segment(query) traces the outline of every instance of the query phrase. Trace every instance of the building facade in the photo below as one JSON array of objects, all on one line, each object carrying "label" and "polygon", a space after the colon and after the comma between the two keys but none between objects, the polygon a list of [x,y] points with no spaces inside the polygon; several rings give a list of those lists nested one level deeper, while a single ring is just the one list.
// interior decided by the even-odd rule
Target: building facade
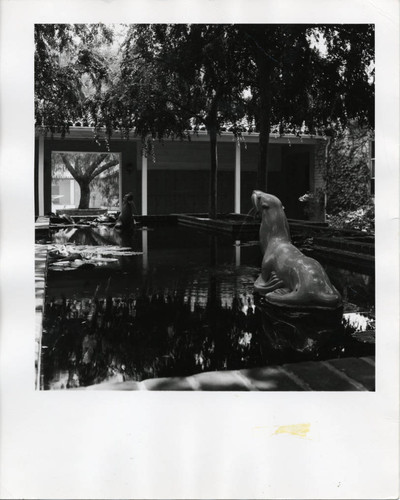
[{"label": "building facade", "polygon": [[[104,140],[95,141],[92,128],[71,127],[70,132],[64,139],[57,135],[45,136],[38,131],[35,142],[35,215],[43,215],[51,211],[53,197],[58,195],[52,192],[51,158],[55,152],[111,152],[119,154],[119,200],[128,192],[133,193],[138,214],[151,215],[174,213],[204,213],[208,212],[209,196],[210,148],[208,135],[204,132],[192,135],[190,140],[167,140],[154,142],[154,155],[148,157],[142,156],[141,140],[134,137],[127,139],[115,136],[108,142]],[[288,217],[302,219],[308,217],[304,213],[304,205],[299,201],[299,197],[324,186],[323,172],[325,167],[327,139],[321,137],[271,136],[269,150],[268,191],[282,200]],[[230,132],[223,132],[218,139],[218,213],[247,213],[251,208],[251,194],[256,184],[258,145],[258,134],[244,134],[239,143]]]}]

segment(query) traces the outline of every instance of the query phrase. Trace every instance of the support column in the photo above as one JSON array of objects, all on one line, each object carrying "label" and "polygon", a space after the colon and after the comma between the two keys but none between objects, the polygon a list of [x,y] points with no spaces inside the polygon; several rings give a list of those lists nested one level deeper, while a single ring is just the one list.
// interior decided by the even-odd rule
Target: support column
[{"label": "support column", "polygon": [[148,199],[147,186],[147,158],[143,152],[142,155],[142,215],[148,215],[147,212],[147,203]]},{"label": "support column", "polygon": [[44,206],[44,135],[39,132],[38,145],[38,185],[37,183],[38,189],[38,204],[39,216],[44,216],[44,211],[45,213]]},{"label": "support column", "polygon": [[235,195],[234,212],[240,215],[241,207],[241,199],[240,201],[241,195],[241,148],[239,140],[235,140],[235,180],[234,185]]},{"label": "support column", "polygon": [[235,243],[235,265],[236,267],[240,267],[241,263],[241,242],[240,240],[236,240]]},{"label": "support column", "polygon": [[148,233],[147,228],[143,228],[142,231],[142,247],[143,255],[142,259],[143,274],[147,274],[148,268]]}]

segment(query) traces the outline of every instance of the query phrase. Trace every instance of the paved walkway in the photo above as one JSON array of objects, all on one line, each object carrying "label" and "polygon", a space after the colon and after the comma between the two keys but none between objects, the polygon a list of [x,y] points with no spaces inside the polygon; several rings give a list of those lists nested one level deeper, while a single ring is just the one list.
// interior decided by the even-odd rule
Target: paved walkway
[{"label": "paved walkway", "polygon": [[140,382],[131,381],[121,382],[110,381],[84,388],[86,390],[131,390],[214,391],[375,391],[375,362],[374,357],[332,359],[328,361],[314,361],[288,364],[277,366],[231,371],[208,372],[194,375],[189,377],[177,377],[150,379]]}]

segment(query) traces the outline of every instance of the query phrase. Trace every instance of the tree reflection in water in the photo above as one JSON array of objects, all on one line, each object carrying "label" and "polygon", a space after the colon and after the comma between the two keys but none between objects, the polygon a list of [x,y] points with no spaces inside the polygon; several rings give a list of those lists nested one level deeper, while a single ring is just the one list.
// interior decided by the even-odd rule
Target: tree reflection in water
[{"label": "tree reflection in water", "polygon": [[60,384],[67,388],[90,385],[111,378],[118,380],[142,380],[148,378],[170,376],[183,376],[206,370],[233,369],[259,365],[263,360],[260,332],[261,323],[257,311],[251,303],[251,298],[234,297],[231,307],[223,306],[214,294],[210,294],[206,306],[202,307],[198,302],[192,303],[183,294],[165,295],[158,293],[150,295],[143,292],[137,296],[97,298],[77,300],[65,299],[53,300],[46,305],[43,339],[43,362],[44,388],[48,389],[62,376],[65,380]]},{"label": "tree reflection in water", "polygon": [[354,330],[346,322],[346,331],[335,321],[335,335],[324,349],[318,350],[298,349],[296,342],[307,342],[307,336],[293,340],[293,332],[306,332],[311,339],[319,334],[327,334],[318,323],[314,323],[314,330],[309,318],[298,321],[291,315],[290,321],[254,304],[252,296],[234,296],[230,306],[222,303],[217,291],[217,282],[211,279],[208,300],[204,306],[183,293],[165,294],[157,293],[149,295],[143,291],[138,296],[97,298],[77,300],[64,298],[50,301],[46,306],[43,337],[42,372],[44,376],[44,389],[55,388],[71,388],[90,385],[107,380],[121,381],[173,376],[185,376],[203,371],[245,368],[308,359],[321,359],[354,354],[371,354],[374,348],[372,344],[363,345],[351,339],[351,334]]},{"label": "tree reflection in water", "polygon": [[[158,228],[147,235],[147,230],[131,234],[127,242],[111,228],[98,227],[55,234],[64,243],[106,245],[117,244],[141,251],[142,256],[119,257],[118,270],[103,268],[90,271],[49,271],[42,340],[42,388],[47,389],[86,386],[109,380],[121,381],[173,376],[184,376],[203,371],[246,368],[307,359],[364,354],[373,348],[373,344],[364,345],[348,343],[355,328],[348,324],[351,319],[347,313],[345,329],[335,321],[331,349],[316,353],[307,351],[307,339],[319,334],[321,325],[312,317],[270,311],[261,304],[255,305],[252,293],[254,279],[258,275],[260,259],[258,246],[244,246],[243,252],[228,239],[195,232],[186,228]],[[345,313],[369,312],[374,304],[374,278],[342,270],[330,269],[328,274],[346,299]],[[293,342],[294,335],[298,335],[299,342]]]}]

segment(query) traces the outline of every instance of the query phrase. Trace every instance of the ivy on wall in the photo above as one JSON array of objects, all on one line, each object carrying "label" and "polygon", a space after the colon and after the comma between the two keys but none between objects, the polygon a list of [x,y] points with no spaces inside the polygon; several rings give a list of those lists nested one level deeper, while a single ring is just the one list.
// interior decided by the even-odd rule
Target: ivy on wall
[{"label": "ivy on wall", "polygon": [[369,206],[373,201],[371,193],[370,183],[371,177],[369,159],[369,143],[371,139],[371,134],[369,130],[356,127],[352,127],[336,133],[332,138],[328,148],[328,154],[326,168],[326,184],[327,204],[326,209],[327,213],[333,216],[345,211],[354,211],[364,206]]}]

